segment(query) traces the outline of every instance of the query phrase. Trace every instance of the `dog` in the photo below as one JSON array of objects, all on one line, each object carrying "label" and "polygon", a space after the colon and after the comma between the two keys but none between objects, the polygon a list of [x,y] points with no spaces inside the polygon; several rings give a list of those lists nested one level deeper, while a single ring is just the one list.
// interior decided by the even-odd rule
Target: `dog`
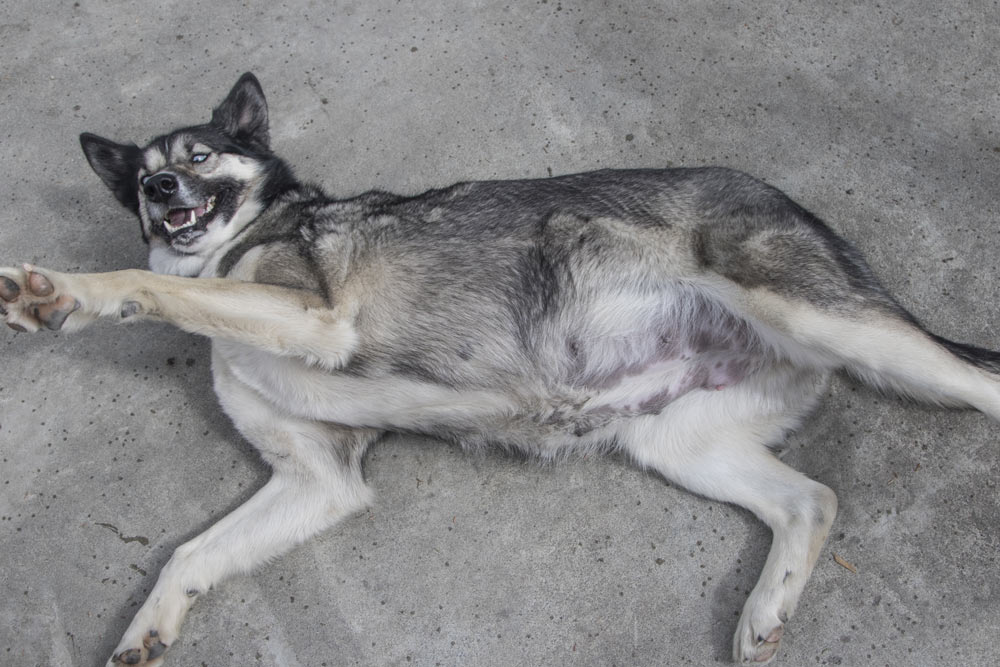
[{"label": "dog", "polygon": [[498,445],[550,460],[569,453],[615,451],[693,492],[748,508],[772,529],[773,545],[736,627],[732,650],[736,661],[771,661],[836,515],[834,491],[781,463],[770,450],[814,407],[830,374],[841,368],[878,388],[939,405],[974,408],[1000,419],[1000,354],[944,339],[928,332],[887,293],[858,252],[813,215],[770,185],[730,169],[608,170],[535,180],[468,182],[410,197],[376,190],[343,200],[302,182],[271,149],[267,105],[259,81],[249,72],[242,76],[205,124],[174,130],[141,148],[85,133],[79,138],[88,162],[116,198],[138,218],[151,269],[70,275],[28,265],[0,270],[0,317],[18,331],[75,330],[100,317],[124,322],[153,318],[211,338],[214,387],[223,410],[274,471],[272,477],[251,499],[203,533],[176,549],[107,664],[159,665],[194,600],[231,574],[250,571],[370,504],[372,495],[361,474],[364,450],[387,432],[427,434],[474,448]]}]

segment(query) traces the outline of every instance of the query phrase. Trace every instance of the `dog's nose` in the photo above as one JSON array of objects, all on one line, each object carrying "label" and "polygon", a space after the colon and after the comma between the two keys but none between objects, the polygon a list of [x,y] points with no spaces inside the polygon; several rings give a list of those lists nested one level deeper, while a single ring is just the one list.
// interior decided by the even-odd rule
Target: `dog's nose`
[{"label": "dog's nose", "polygon": [[169,172],[160,172],[145,179],[142,184],[143,191],[147,198],[155,202],[164,203],[173,194],[177,191],[178,183],[176,175]]}]

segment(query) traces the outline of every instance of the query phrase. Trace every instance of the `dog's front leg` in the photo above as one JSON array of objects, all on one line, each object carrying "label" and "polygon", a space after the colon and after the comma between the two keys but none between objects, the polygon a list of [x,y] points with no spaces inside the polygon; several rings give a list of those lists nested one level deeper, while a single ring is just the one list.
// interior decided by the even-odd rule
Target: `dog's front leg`
[{"label": "dog's front leg", "polygon": [[241,385],[223,368],[215,376],[221,400],[239,428],[274,466],[274,476],[251,499],[200,535],[177,548],[163,569],[150,595],[132,621],[112,655],[108,667],[123,665],[159,666],[167,649],[177,638],[183,618],[196,598],[229,576],[247,572],[271,560],[369,504],[372,494],[362,479],[361,460],[366,447],[379,436],[379,432],[345,428],[293,418],[276,411],[251,390]]},{"label": "dog's front leg", "polygon": [[342,367],[357,344],[353,324],[354,314],[349,307],[330,308],[317,294],[303,290],[224,279],[187,278],[161,275],[139,270],[127,270],[96,274],[66,274],[25,265],[21,268],[0,268],[0,316],[10,327],[23,331],[36,331],[43,328],[75,330],[100,317],[124,320],[150,318],[169,322],[189,332],[237,341],[274,354],[300,357],[329,368]]}]

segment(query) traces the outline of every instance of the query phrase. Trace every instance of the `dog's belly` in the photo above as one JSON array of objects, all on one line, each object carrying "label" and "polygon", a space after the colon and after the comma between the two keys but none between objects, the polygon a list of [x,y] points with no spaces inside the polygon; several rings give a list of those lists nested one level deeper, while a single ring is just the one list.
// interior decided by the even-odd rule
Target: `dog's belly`
[{"label": "dog's belly", "polygon": [[740,383],[750,373],[759,371],[759,361],[744,353],[688,355],[622,368],[587,385],[567,384],[549,388],[526,377],[503,388],[458,389],[397,375],[365,377],[310,366],[298,359],[277,356],[232,342],[215,340],[216,351],[235,377],[282,410],[304,418],[333,422],[349,426],[424,433],[459,440],[469,444],[500,443],[544,455],[569,448],[587,448],[614,435],[615,425],[629,418],[658,414],[679,398],[696,391],[722,392]]}]

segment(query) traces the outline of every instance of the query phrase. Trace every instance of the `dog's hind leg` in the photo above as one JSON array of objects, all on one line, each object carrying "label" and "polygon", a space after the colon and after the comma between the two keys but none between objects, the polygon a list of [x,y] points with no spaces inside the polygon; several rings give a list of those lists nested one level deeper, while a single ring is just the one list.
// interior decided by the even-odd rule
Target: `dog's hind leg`
[{"label": "dog's hind leg", "polygon": [[858,251],[833,233],[827,226],[778,191],[742,180],[739,187],[714,193],[704,226],[699,232],[698,254],[705,268],[731,282],[722,291],[735,287],[732,302],[736,310],[750,317],[779,352],[794,363],[823,368],[843,368],[879,388],[891,390],[916,399],[944,405],[974,407],[1000,420],[1000,354],[951,342],[930,334],[886,291]]},{"label": "dog's hind leg", "polygon": [[140,270],[128,270],[94,274],[65,274],[26,265],[22,268],[0,268],[0,316],[10,327],[34,332],[42,328],[75,330],[98,318],[105,317],[120,321],[145,317],[168,322],[188,332],[237,341],[277,355],[296,356],[330,368],[342,367],[357,344],[353,325],[354,313],[346,306],[331,307],[317,294],[304,290],[226,279],[191,278],[162,275]]},{"label": "dog's hind leg", "polygon": [[750,295],[751,312],[778,333],[777,346],[793,357],[814,357],[804,363],[815,363],[832,368],[844,368],[870,385],[918,400],[954,407],[973,407],[1000,421],[1000,353],[949,341],[928,332],[903,310],[867,305],[847,310],[819,307],[807,301],[789,299],[765,290],[754,290]]},{"label": "dog's hind leg", "polygon": [[780,366],[760,372],[722,391],[695,391],[670,404],[660,415],[637,418],[619,434],[619,441],[634,460],[690,491],[748,508],[771,528],[774,540],[760,577],[743,608],[732,648],[736,661],[767,662],[776,654],[786,621],[791,617],[834,519],[838,502],[832,490],[781,463],[769,449],[810,409],[823,385],[826,374]]},{"label": "dog's hind leg", "polygon": [[248,501],[195,538],[177,548],[115,650],[108,665],[159,665],[167,648],[176,640],[183,619],[196,597],[232,574],[246,573],[335,524],[340,519],[364,508],[372,496],[361,475],[361,458],[368,445],[378,437],[379,432],[343,429],[329,424],[299,420],[283,414],[233,378],[218,357],[212,361],[218,395],[237,427],[258,449],[275,470],[271,479]]}]

